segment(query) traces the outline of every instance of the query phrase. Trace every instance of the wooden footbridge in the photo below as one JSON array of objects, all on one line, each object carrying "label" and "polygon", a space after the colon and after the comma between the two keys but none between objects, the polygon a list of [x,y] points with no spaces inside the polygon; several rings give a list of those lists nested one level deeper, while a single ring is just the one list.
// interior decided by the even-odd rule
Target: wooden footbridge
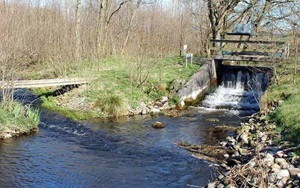
[{"label": "wooden footbridge", "polygon": [[86,84],[92,81],[94,79],[88,78],[58,78],[54,79],[50,79],[34,80],[24,80],[4,81],[0,81],[0,86],[2,89],[7,88],[11,89],[12,88],[29,88],[48,87],[60,86],[75,85],[79,85]]},{"label": "wooden footbridge", "polygon": [[212,49],[212,57],[213,61],[217,62],[221,62],[227,65],[232,65],[253,66],[260,65],[265,67],[269,67],[274,66],[275,63],[282,62],[286,59],[288,54],[288,50],[287,46],[283,40],[277,40],[283,37],[282,36],[276,35],[268,35],[264,34],[256,35],[249,33],[223,33],[220,39],[211,40],[214,47]]}]

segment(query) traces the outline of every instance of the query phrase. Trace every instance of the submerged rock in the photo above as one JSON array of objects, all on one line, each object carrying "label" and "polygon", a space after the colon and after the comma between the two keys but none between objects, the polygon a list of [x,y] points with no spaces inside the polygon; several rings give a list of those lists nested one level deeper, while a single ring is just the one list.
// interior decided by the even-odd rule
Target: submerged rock
[{"label": "submerged rock", "polygon": [[157,121],[153,123],[152,126],[153,128],[158,129],[162,129],[166,127],[164,123]]},{"label": "submerged rock", "polygon": [[219,119],[215,118],[208,118],[210,119],[206,119],[206,121],[211,122],[219,122]]}]

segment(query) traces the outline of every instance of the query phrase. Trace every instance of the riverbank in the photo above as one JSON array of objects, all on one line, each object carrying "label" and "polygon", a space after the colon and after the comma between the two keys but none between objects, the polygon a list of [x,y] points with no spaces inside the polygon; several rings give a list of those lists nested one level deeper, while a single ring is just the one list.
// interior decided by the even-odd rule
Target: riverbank
[{"label": "riverbank", "polygon": [[4,139],[21,136],[21,135],[30,134],[35,132],[38,131],[38,125],[40,120],[38,111],[33,109],[28,106],[24,106],[21,104],[17,102],[10,102],[9,104],[5,104],[1,103],[0,114],[0,139]]},{"label": "riverbank", "polygon": [[248,121],[243,123],[237,128],[235,136],[228,137],[217,146],[195,145],[187,143],[178,143],[178,145],[193,153],[195,157],[210,161],[219,164],[222,170],[217,178],[206,187],[298,187],[300,183],[300,159],[299,155],[300,149],[300,127],[299,110],[300,102],[299,98],[300,88],[300,73],[295,75],[289,74],[283,74],[279,83],[270,86],[262,98],[261,105],[263,109],[260,113],[254,114]]},{"label": "riverbank", "polygon": [[[183,84],[199,69],[199,65],[189,65],[186,67],[181,57],[177,57],[158,59],[118,58],[115,57],[106,59],[102,61],[94,62],[83,62],[77,63],[76,67],[72,65],[66,70],[67,77],[83,77],[96,78],[90,84],[72,88],[54,88],[40,89],[33,91],[37,94],[41,96],[42,105],[50,110],[56,111],[64,115],[73,119],[82,120],[93,118],[100,118],[124,116],[130,116],[140,114],[154,114],[170,108],[179,102],[179,98],[174,95]],[[35,72],[36,67],[32,67],[28,72]],[[40,73],[45,76],[50,73],[42,72]],[[48,71],[55,71],[50,66]],[[32,79],[35,75],[28,74]]]}]

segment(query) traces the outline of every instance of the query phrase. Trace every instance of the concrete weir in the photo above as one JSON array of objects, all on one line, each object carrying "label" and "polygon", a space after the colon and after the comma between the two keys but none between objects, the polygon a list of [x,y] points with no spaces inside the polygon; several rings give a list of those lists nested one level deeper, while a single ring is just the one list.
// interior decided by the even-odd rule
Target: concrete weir
[{"label": "concrete weir", "polygon": [[188,105],[186,104],[191,104],[198,99],[204,96],[209,90],[211,86],[216,84],[217,82],[216,66],[214,65],[216,64],[211,61],[207,61],[206,63],[202,65],[198,72],[193,75],[188,83],[181,89],[177,92],[177,94],[180,98],[180,105],[183,106]]},{"label": "concrete weir", "polygon": [[[193,75],[188,83],[176,93],[180,98],[180,103],[181,107],[192,105],[198,102],[210,91],[211,87],[218,86],[222,86],[228,89],[239,89],[243,90],[244,96],[247,91],[251,91],[253,96],[259,101],[261,96],[267,88],[273,76],[273,71],[272,67],[256,66],[242,66],[223,64],[225,63],[221,60],[212,59],[214,60],[208,61],[203,65],[202,65],[198,72]],[[254,93],[259,93],[259,95],[255,96]],[[227,92],[226,95],[230,95]],[[242,100],[239,102],[242,103]],[[238,106],[242,106],[241,104]]]}]

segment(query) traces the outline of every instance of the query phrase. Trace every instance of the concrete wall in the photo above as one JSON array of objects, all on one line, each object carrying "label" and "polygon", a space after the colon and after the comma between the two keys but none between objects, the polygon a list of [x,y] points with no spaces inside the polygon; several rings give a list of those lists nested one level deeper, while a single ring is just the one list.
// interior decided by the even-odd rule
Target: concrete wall
[{"label": "concrete wall", "polygon": [[211,85],[216,84],[216,74],[214,61],[208,61],[203,65],[202,65],[198,72],[193,75],[188,83],[182,88],[177,92],[177,94],[180,98],[180,102],[181,106],[185,106],[187,104],[185,103],[190,103],[196,100],[200,97],[205,95],[209,90],[211,86]]}]

